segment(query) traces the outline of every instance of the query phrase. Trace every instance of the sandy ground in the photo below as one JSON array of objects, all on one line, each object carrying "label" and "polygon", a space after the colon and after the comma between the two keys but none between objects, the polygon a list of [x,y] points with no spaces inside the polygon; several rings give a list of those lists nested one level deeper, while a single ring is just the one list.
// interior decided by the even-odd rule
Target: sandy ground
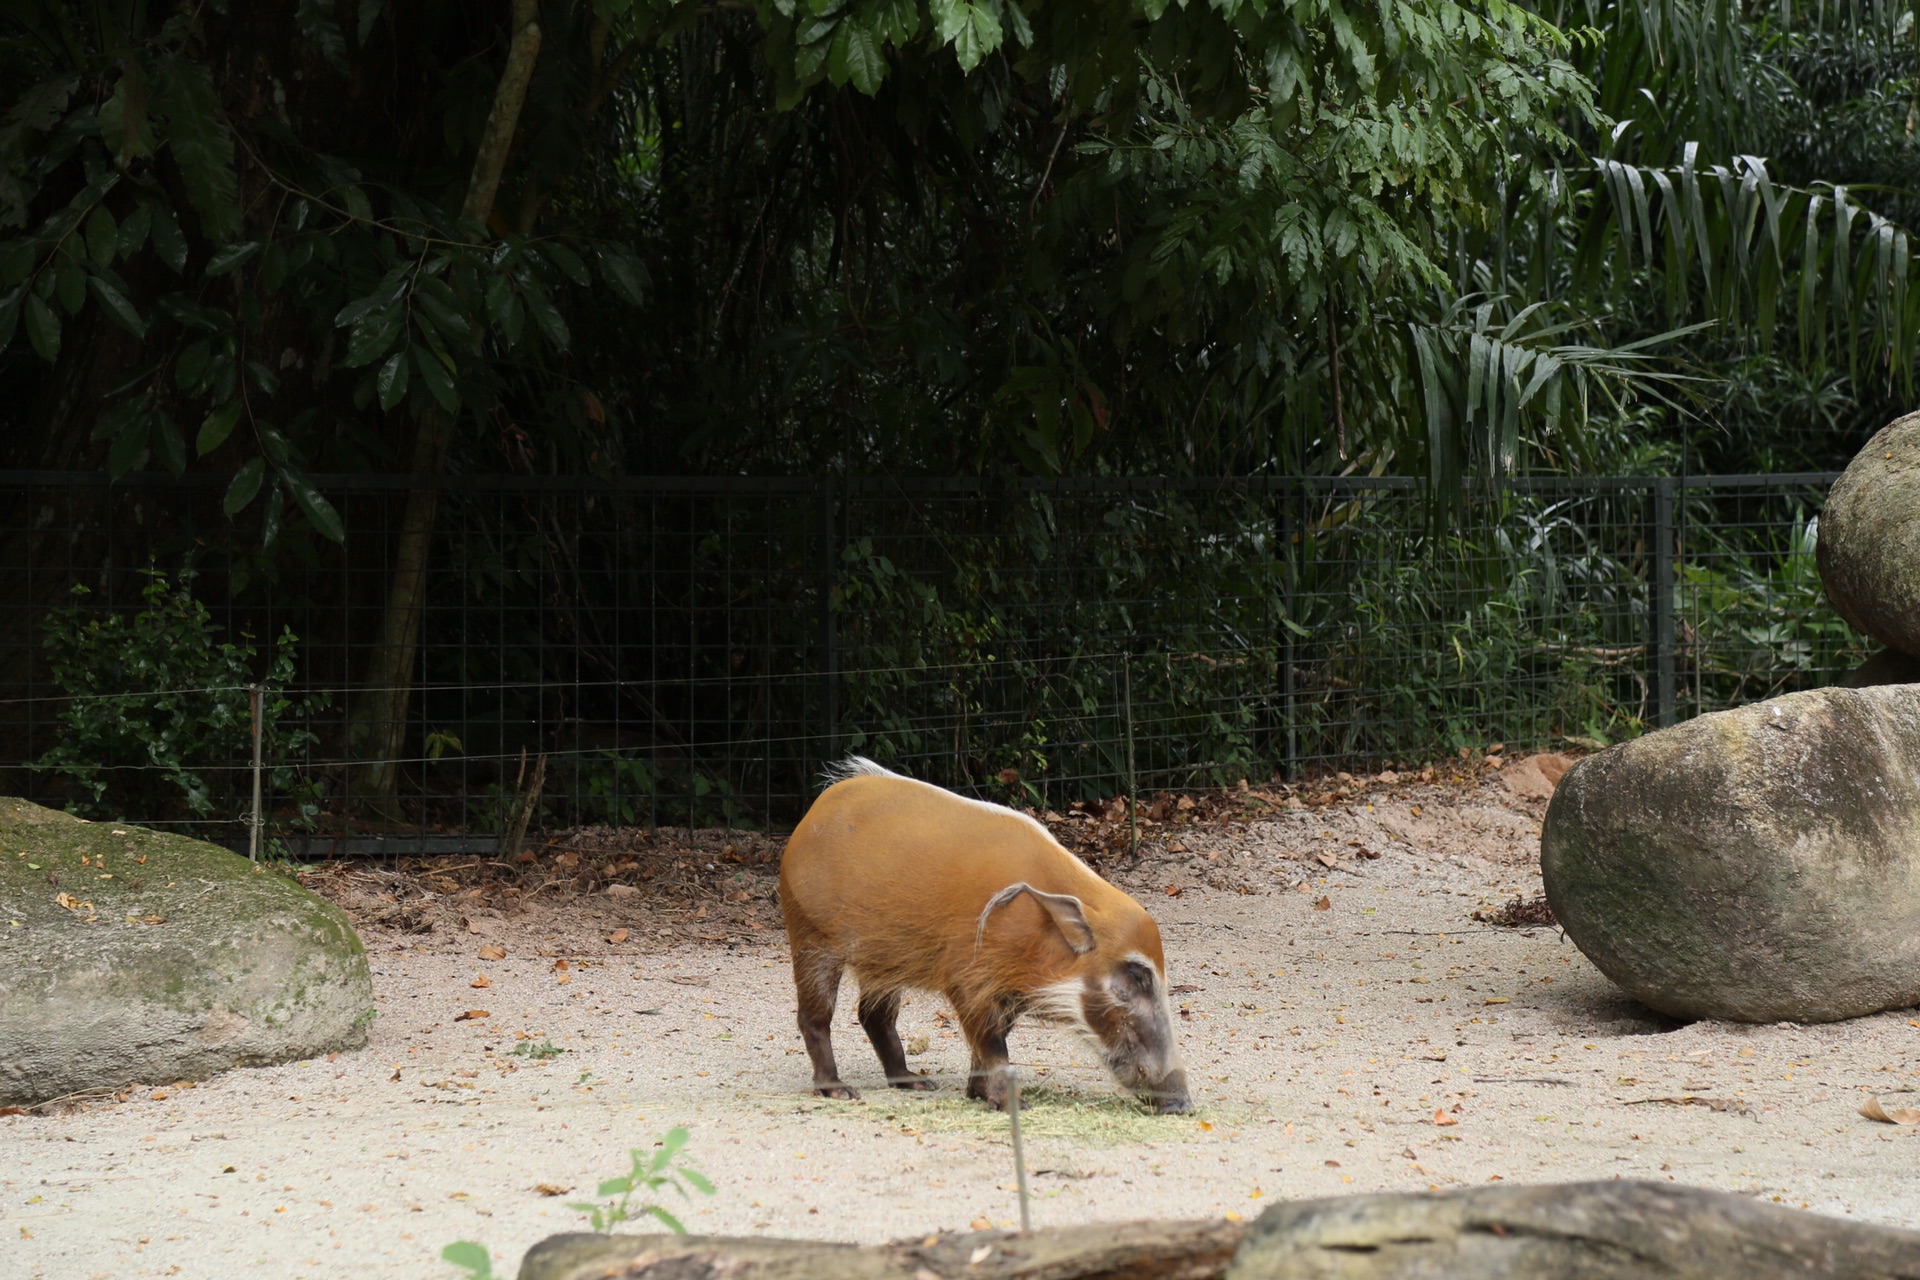
[{"label": "sandy ground", "polygon": [[[1015,1222],[1017,1206],[1005,1123],[959,1098],[966,1049],[931,996],[909,1004],[901,1023],[918,1065],[947,1083],[937,1095],[886,1091],[843,994],[838,1054],[863,1102],[831,1104],[809,1097],[765,847],[715,835],[657,866],[713,873],[717,906],[640,890],[492,894],[346,871],[316,878],[363,922],[381,1011],[367,1051],[139,1091],[49,1114],[0,1118],[0,1270],[13,1277],[454,1276],[438,1251],[460,1238],[485,1242],[505,1275],[541,1236],[582,1224],[568,1207],[675,1123],[692,1129],[689,1154],[719,1190],[679,1208],[693,1231],[871,1240]],[[1822,1027],[1668,1023],[1623,999],[1554,928],[1490,928],[1470,915],[1537,892],[1538,805],[1480,775],[1459,784],[1359,785],[1240,808],[1230,823],[1154,823],[1139,867],[1103,862],[1154,911],[1165,936],[1199,1116],[1147,1118],[1117,1106],[1112,1085],[1068,1033],[1022,1024],[1010,1044],[1030,1083],[1045,1086],[1027,1116],[1036,1226],[1133,1217],[1254,1214],[1277,1198],[1597,1178],[1669,1179],[1885,1224],[1920,1221],[1920,1129],[1872,1123],[1855,1110],[1871,1094],[1894,1106],[1920,1106],[1920,1018],[1904,1012]],[[1118,827],[1099,816],[1058,815],[1086,826],[1111,847]]]}]

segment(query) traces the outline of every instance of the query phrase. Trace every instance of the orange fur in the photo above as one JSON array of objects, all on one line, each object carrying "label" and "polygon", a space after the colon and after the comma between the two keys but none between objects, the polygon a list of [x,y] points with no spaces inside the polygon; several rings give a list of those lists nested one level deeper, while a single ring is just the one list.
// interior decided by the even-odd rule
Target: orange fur
[{"label": "orange fur", "polygon": [[[823,947],[843,959],[866,993],[913,989],[946,993],[963,1017],[983,998],[1030,993],[1097,965],[1109,966],[1131,951],[1144,955],[1164,974],[1164,956],[1158,929],[1143,908],[1058,844],[1039,824],[1006,808],[975,803],[928,784],[897,776],[862,775],[837,783],[818,799],[790,838],[780,872],[781,903],[794,949]],[[982,906],[1001,888],[1023,881],[1042,891],[1078,897],[1097,943],[1087,956],[1075,956],[1042,906],[1024,894],[993,913],[976,957],[973,946]]]},{"label": "orange fur", "polygon": [[[862,1021],[896,1084],[911,1088],[923,1083],[906,1071],[892,1022],[901,991],[937,991],[950,1001],[974,1052],[974,1092],[1000,1106],[1004,1089],[977,1081],[1005,1063],[1004,1035],[1020,1012],[1061,1016],[1062,1002],[1042,994],[1072,982],[1097,991],[1132,958],[1144,958],[1156,972],[1159,1005],[1164,1009],[1165,963],[1159,931],[1140,903],[1106,882],[1028,817],[855,761],[844,778],[823,792],[793,833],[781,863],[780,896],[791,945],[802,1033],[815,1060],[817,1090],[837,1096],[852,1096],[838,1080],[830,1042],[830,1023],[841,972],[850,970],[860,985]],[[1077,955],[1067,931],[1031,893],[1019,893],[982,915],[994,895],[1020,883],[1045,894],[1076,898],[1092,937],[1091,947]],[[1083,1029],[1094,1032],[1072,1000],[1065,1006]]]}]

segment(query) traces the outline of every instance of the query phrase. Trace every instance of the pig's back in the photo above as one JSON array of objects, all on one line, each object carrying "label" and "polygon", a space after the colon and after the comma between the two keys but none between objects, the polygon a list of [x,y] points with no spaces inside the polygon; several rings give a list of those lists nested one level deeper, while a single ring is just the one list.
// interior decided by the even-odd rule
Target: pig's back
[{"label": "pig's back", "polygon": [[821,795],[797,827],[782,860],[782,901],[803,915],[828,940],[845,945],[887,937],[899,946],[917,938],[930,948],[961,940],[971,946],[979,914],[988,899],[1008,884],[1024,881],[1043,891],[1087,896],[1107,886],[1062,848],[1032,819],[1002,807],[968,800],[937,787],[895,775],[869,774],[841,780]]}]

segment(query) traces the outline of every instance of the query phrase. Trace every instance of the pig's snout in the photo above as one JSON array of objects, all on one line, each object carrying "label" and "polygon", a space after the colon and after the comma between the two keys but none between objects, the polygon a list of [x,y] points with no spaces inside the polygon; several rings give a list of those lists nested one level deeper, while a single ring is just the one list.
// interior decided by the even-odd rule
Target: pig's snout
[{"label": "pig's snout", "polygon": [[1157,1083],[1138,1091],[1160,1114],[1188,1114],[1193,1108],[1184,1070],[1177,1068]]}]

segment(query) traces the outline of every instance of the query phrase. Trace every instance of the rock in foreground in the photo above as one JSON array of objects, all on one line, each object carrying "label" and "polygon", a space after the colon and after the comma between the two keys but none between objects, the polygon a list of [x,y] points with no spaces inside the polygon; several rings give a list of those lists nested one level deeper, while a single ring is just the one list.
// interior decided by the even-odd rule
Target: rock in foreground
[{"label": "rock in foreground", "polygon": [[1734,1195],[1662,1183],[1616,1181],[1564,1185],[1484,1187],[1440,1194],[1380,1194],[1276,1204],[1248,1228],[1226,1220],[1100,1224],[1032,1232],[985,1231],[866,1247],[808,1241],[695,1237],[565,1235],[542,1241],[524,1257],[518,1280],[922,1280],[1487,1280],[1817,1280],[1911,1280],[1920,1234],[1763,1205]]},{"label": "rock in foreground", "polygon": [[1549,905],[1569,935],[1598,968],[1636,999],[1673,1017],[1820,1023],[1920,1003],[1920,686],[1893,685],[1859,690],[1833,688],[1800,693],[1693,720],[1588,757],[1566,773],[1548,809],[1542,837],[1542,871]]},{"label": "rock in foreground", "polygon": [[1879,431],[1853,460],[1831,490],[1818,524],[1817,565],[1829,598],[1845,621],[1891,648],[1910,655],[1920,655],[1920,414],[1909,414]]},{"label": "rock in foreground", "polygon": [[1610,1181],[1542,1186],[1491,1186],[1444,1194],[1385,1194],[1277,1204],[1253,1223],[1226,1278],[1230,1280],[1422,1280],[1439,1276],[1485,1280],[1773,1280],[1890,1280],[1911,1275],[1920,1251],[1920,1234],[1786,1209],[1721,1192],[1654,1182]]},{"label": "rock in foreground", "polygon": [[117,824],[91,823],[15,799],[0,798],[0,1104],[28,1105],[89,1089],[141,1082],[202,1078],[231,1067],[289,1061],[364,1043],[374,1007],[363,946],[340,911],[304,888],[223,849],[191,839]]}]

